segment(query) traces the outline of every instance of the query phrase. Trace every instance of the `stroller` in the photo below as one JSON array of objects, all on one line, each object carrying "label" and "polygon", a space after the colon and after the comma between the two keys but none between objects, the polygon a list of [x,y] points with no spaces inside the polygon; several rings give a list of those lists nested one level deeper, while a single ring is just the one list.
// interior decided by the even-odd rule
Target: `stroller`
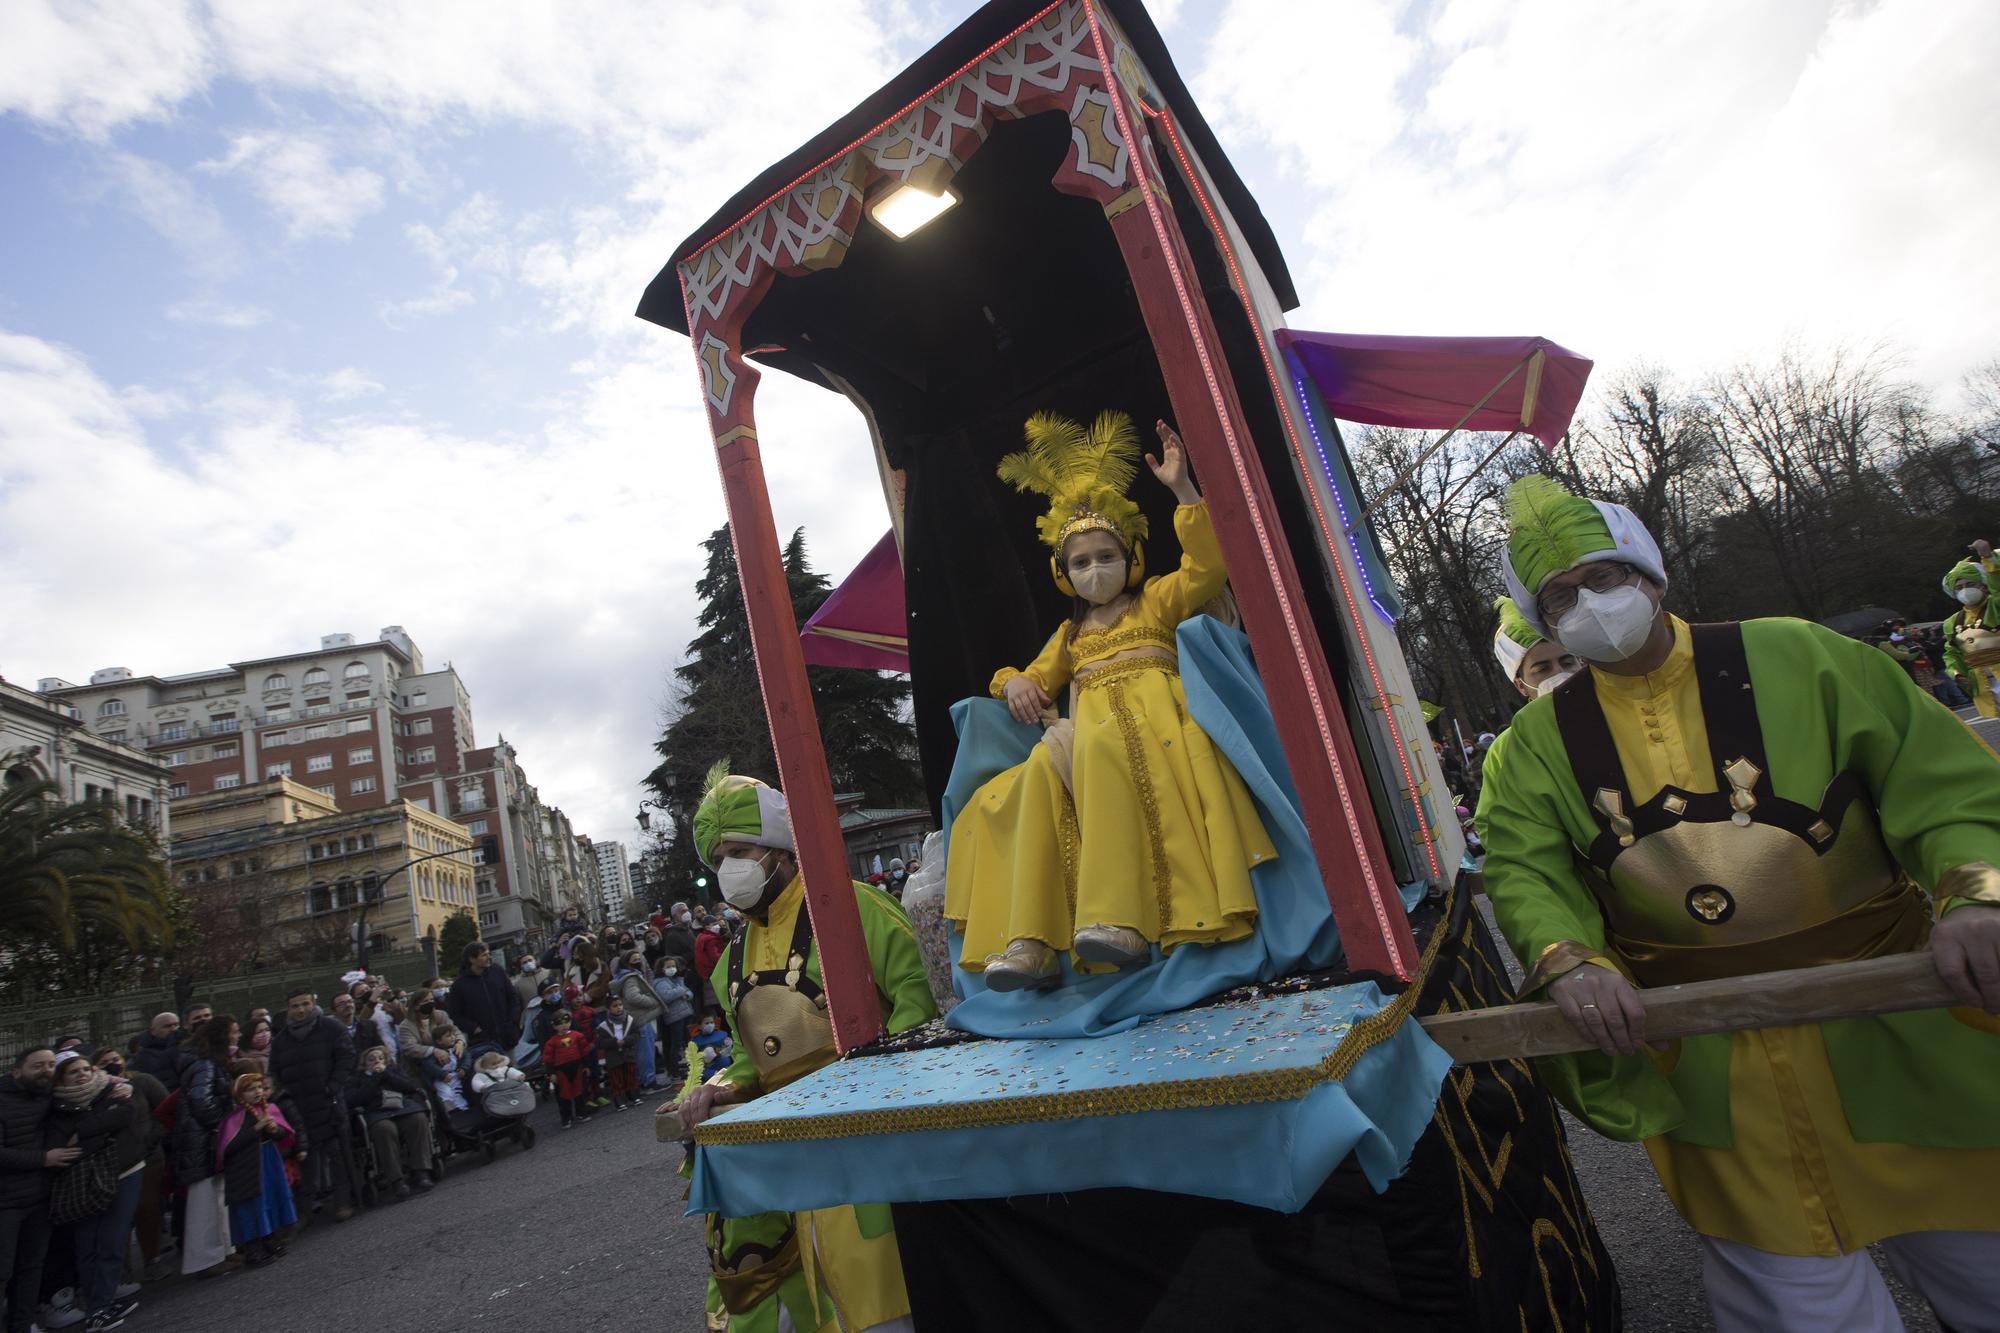
[{"label": "stroller", "polygon": [[465,1111],[440,1107],[439,1125],[443,1132],[439,1137],[447,1153],[479,1151],[490,1164],[497,1156],[500,1143],[510,1140],[523,1149],[533,1148],[537,1135],[525,1120],[538,1103],[534,1089],[526,1082],[504,1081],[476,1094],[470,1089],[480,1056],[506,1053],[497,1044],[483,1043],[468,1049],[460,1064],[460,1076],[469,1104]]},{"label": "stroller", "polygon": [[523,1072],[539,1098],[548,1097],[548,1071],[544,1068],[543,1041],[547,1034],[542,1029],[541,1017],[544,1007],[544,1000],[539,995],[529,1002],[522,1016],[522,1036],[515,1046],[511,1059],[513,1067]]}]

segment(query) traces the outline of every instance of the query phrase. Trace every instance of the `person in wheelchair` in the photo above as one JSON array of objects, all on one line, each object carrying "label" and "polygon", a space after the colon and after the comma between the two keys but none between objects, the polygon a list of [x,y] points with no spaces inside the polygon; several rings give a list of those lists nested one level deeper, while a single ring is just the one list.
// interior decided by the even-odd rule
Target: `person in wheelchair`
[{"label": "person in wheelchair", "polygon": [[390,1064],[386,1047],[374,1047],[362,1054],[360,1067],[349,1084],[349,1106],[365,1120],[375,1177],[381,1189],[401,1199],[435,1184],[431,1119],[428,1102],[421,1086]]}]

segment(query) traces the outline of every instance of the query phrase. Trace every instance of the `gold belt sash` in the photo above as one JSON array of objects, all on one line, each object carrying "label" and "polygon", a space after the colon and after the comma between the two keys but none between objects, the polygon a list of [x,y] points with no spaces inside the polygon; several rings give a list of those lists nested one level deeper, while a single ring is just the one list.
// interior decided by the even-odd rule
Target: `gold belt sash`
[{"label": "gold belt sash", "polygon": [[1142,672],[1158,670],[1178,676],[1177,658],[1150,654],[1120,659],[1101,666],[1080,671],[1075,679],[1079,690],[1099,688]]}]

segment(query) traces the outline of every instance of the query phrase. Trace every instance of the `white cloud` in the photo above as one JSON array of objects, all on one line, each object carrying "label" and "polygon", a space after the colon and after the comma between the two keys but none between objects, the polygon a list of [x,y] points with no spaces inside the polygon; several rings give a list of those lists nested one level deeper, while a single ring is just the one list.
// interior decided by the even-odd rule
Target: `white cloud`
[{"label": "white cloud", "polygon": [[2000,44],[2000,7],[1974,0],[1745,6],[1726,0],[1659,0],[1583,7],[1563,0],[1453,0],[1432,11],[1385,0],[1277,9],[1267,0],[1231,3],[1192,83],[1252,187],[1306,214],[1300,235],[1284,237],[1305,306],[1293,317],[1302,325],[1395,332],[1546,334],[1611,364],[1647,356],[1691,372],[1774,351],[1790,337],[1902,344],[1923,379],[1944,385],[2000,345],[2000,257],[1978,231],[2000,208],[1991,144],[2000,141],[2000,88],[1986,67]]},{"label": "white cloud", "polygon": [[241,253],[223,214],[181,174],[160,163],[129,152],[108,152],[103,161],[107,176],[125,206],[174,247],[190,270],[197,275],[212,280],[237,271]]},{"label": "white cloud", "polygon": [[241,330],[255,327],[269,321],[269,313],[260,307],[203,296],[187,298],[170,304],[163,311],[165,317],[180,323]]},{"label": "white cloud", "polygon": [[337,168],[328,145],[312,135],[261,131],[235,135],[225,156],[202,164],[203,169],[220,174],[247,173],[257,194],[284,223],[293,241],[323,236],[339,238],[350,236],[357,222],[382,207],[385,180],[367,167]]},{"label": "white cloud", "polygon": [[191,5],[183,0],[153,0],[141,5],[47,0],[13,0],[6,8],[5,42],[0,42],[0,112],[13,112],[99,140],[122,124],[163,114],[203,85],[211,70],[206,40]]}]

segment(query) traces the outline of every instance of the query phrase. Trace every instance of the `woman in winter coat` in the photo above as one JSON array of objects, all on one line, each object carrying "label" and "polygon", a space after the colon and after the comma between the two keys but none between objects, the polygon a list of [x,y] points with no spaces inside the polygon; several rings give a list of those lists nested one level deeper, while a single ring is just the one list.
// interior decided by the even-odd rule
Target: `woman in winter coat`
[{"label": "woman in winter coat", "polygon": [[430,989],[419,989],[411,994],[406,1014],[397,1027],[397,1046],[403,1070],[421,1081],[428,1081],[436,1070],[452,1058],[449,1052],[440,1053],[436,1040],[437,1031],[450,1026],[450,1017],[441,1013],[437,995]]},{"label": "woman in winter coat", "polygon": [[108,1150],[118,1181],[116,1193],[102,1211],[73,1223],[79,1309],[94,1319],[113,1305],[139,1200],[152,1129],[149,1101],[128,1081],[110,1076],[74,1051],[58,1057],[48,1130],[51,1141],[73,1142],[81,1150],[80,1163]]},{"label": "woman in winter coat", "polygon": [[221,1185],[216,1178],[216,1136],[232,1105],[229,1051],[239,1043],[240,1027],[228,1014],[214,1014],[199,1034],[181,1076],[173,1158],[175,1182],[186,1190],[186,1213],[182,1239],[182,1275],[213,1269],[227,1258],[229,1243]]},{"label": "woman in winter coat", "polygon": [[586,936],[580,936],[573,945],[564,976],[566,985],[575,985],[593,1006],[601,1006],[609,992],[611,969],[601,958],[597,944]]}]

